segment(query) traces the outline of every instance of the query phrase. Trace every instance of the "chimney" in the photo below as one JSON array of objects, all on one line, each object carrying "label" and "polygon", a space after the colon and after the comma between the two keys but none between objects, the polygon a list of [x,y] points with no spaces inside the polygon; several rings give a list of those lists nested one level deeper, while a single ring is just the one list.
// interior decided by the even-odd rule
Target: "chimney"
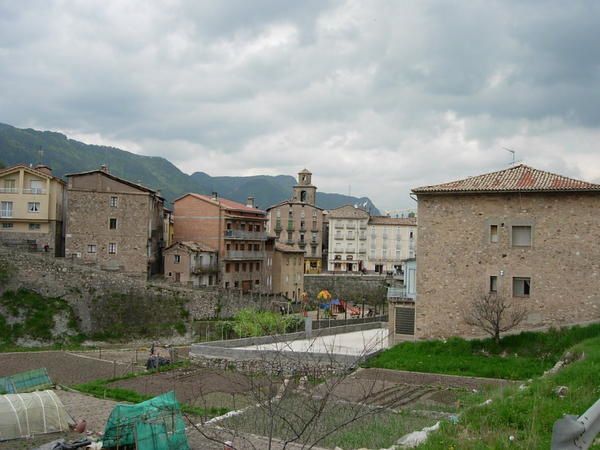
[{"label": "chimney", "polygon": [[252,208],[256,207],[255,206],[255,198],[252,196],[248,196],[247,199],[246,206]]},{"label": "chimney", "polygon": [[35,166],[35,170],[39,171],[48,175],[52,176],[52,170],[49,166],[41,164]]},{"label": "chimney", "polygon": [[100,170],[105,173],[109,173],[109,170],[107,165],[106,164],[102,164],[100,167]]},{"label": "chimney", "polygon": [[212,194],[212,199],[213,201],[217,201],[218,199],[218,193],[215,191],[213,191]]}]

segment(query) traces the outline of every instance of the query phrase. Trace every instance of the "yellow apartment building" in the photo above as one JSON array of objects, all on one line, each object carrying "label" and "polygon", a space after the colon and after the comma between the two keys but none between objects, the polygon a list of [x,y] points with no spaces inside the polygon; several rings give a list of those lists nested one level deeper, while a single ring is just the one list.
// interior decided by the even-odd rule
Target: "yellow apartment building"
[{"label": "yellow apartment building", "polygon": [[10,244],[28,245],[32,248],[51,252],[56,256],[64,256],[64,242],[63,223],[65,196],[65,182],[58,178],[53,176],[49,166],[39,165],[32,167],[25,165],[17,165],[0,170],[0,240]]}]

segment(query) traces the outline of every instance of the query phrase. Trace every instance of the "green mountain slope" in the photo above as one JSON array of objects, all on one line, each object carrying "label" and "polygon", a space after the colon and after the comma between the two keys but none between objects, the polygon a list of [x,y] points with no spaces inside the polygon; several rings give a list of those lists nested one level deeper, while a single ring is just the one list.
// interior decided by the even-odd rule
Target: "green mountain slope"
[{"label": "green mountain slope", "polygon": [[[165,158],[137,155],[114,147],[91,145],[70,139],[61,133],[18,128],[0,123],[0,161],[8,166],[19,163],[34,164],[41,162],[50,166],[56,176],[62,177],[69,173],[97,169],[103,164],[107,164],[111,173],[129,180],[139,182],[154,189],[159,189],[164,197],[170,202],[179,196],[189,192],[209,194],[215,190],[222,197],[242,202],[250,195],[255,196],[258,207],[265,208],[291,197],[291,188],[295,183],[295,178],[287,175],[272,176],[226,177],[213,177],[200,171],[190,175],[185,174]],[[359,198],[318,192],[317,204],[326,210],[347,204],[362,204],[374,214],[379,214],[378,210],[368,198]],[[40,162],[39,149],[44,151]]]}]

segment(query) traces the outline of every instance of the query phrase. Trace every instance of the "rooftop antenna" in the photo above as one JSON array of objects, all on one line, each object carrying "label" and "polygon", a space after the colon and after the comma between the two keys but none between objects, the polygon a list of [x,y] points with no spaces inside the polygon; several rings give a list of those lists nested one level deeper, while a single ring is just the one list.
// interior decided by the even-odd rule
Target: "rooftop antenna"
[{"label": "rooftop antenna", "polygon": [[506,147],[503,147],[503,149],[512,154],[512,160],[509,164],[514,166],[517,162],[520,162],[520,160],[518,161],[516,161],[516,151]]}]

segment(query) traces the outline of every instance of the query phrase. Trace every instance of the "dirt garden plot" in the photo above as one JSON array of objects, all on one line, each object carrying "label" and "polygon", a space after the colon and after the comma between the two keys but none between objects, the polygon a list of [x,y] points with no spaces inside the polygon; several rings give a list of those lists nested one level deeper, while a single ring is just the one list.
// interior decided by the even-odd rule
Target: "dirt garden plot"
[{"label": "dirt garden plot", "polygon": [[251,383],[247,377],[239,373],[214,369],[192,367],[174,370],[167,372],[158,373],[117,381],[109,384],[109,386],[132,390],[144,395],[158,395],[167,391],[174,390],[178,400],[182,403],[198,406],[204,406],[225,407],[231,409],[241,408],[255,402],[252,394],[256,391],[256,387],[263,387],[267,384],[267,380],[256,380]]},{"label": "dirt garden plot", "polygon": [[61,351],[44,351],[42,352],[28,352],[0,353],[0,376],[12,375],[19,372],[46,367],[53,383],[68,385],[83,383],[99,379],[106,379],[131,373],[131,364],[100,360],[89,356],[77,355]]}]

